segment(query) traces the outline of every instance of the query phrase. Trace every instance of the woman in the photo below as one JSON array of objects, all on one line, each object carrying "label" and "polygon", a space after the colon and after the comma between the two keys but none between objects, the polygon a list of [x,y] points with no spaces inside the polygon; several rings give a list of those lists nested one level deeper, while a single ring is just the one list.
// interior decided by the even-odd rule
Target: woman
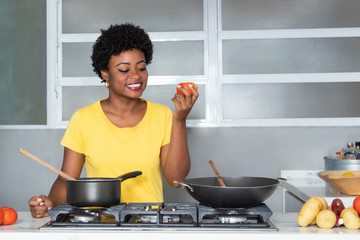
[{"label": "woman", "polygon": [[[171,186],[179,187],[172,181],[176,180],[181,181],[186,177],[190,169],[190,160],[187,143],[186,118],[200,94],[191,86],[192,93],[180,86],[184,95],[176,93],[172,99],[175,105],[173,114],[168,107],[150,102],[140,98],[146,87],[148,78],[147,65],[152,61],[153,46],[149,37],[140,27],[128,23],[120,25],[112,25],[107,30],[103,30],[93,47],[92,61],[94,70],[105,84],[109,91],[108,98],[99,101],[76,112],[72,117],[61,143],[64,147],[64,154],[62,170],[74,178],[80,177],[84,163],[86,168],[88,177],[116,177],[125,173],[138,170],[144,173],[139,177],[126,180],[121,185],[121,202],[163,202],[161,174]],[[48,196],[42,195],[33,197],[28,201],[33,218],[46,216],[49,209],[66,201],[66,180],[59,176],[54,183]]]}]

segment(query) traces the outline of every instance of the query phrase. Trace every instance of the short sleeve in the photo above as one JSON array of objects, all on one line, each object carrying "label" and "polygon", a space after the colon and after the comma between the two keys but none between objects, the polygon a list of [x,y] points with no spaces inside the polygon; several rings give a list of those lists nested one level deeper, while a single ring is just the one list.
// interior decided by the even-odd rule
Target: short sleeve
[{"label": "short sleeve", "polygon": [[171,134],[172,128],[172,116],[173,114],[169,108],[167,106],[166,110],[166,114],[165,129],[165,133],[164,140],[162,146],[163,146],[170,143]]},{"label": "short sleeve", "polygon": [[61,145],[79,153],[84,153],[84,144],[82,130],[82,119],[80,114],[78,110],[71,118],[69,122],[65,133],[61,142]]}]

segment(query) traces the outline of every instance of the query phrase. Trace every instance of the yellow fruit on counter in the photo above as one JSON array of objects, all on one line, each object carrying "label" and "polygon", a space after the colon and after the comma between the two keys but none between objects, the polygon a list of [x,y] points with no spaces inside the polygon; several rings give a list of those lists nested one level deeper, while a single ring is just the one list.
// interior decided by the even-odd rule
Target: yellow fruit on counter
[{"label": "yellow fruit on counter", "polygon": [[354,210],[350,208],[346,208],[348,209],[344,209],[341,213],[341,216],[344,222],[345,227],[348,229],[352,230],[356,230],[360,228],[360,219],[357,212]]},{"label": "yellow fruit on counter", "polygon": [[322,209],[322,204],[320,200],[315,198],[311,198],[305,202],[300,211],[298,215],[297,221],[300,226],[305,227],[309,225],[313,222],[317,215]]},{"label": "yellow fruit on counter", "polygon": [[316,225],[316,217],[315,219],[307,226],[311,226]]},{"label": "yellow fruit on counter", "polygon": [[347,208],[351,210],[355,213],[357,213],[357,211],[353,208],[355,207],[351,206]]},{"label": "yellow fruit on counter", "polygon": [[341,212],[340,217],[343,218],[343,214],[347,211],[351,211],[353,213],[357,216],[358,215],[356,211],[357,210],[354,210],[353,206],[351,206],[345,209]]},{"label": "yellow fruit on counter", "polygon": [[328,209],[328,205],[326,200],[322,197],[314,197],[317,199],[321,202],[322,206],[322,209],[320,210],[324,210]]},{"label": "yellow fruit on counter", "polygon": [[337,219],[335,214],[333,211],[329,210],[326,209],[319,212],[316,217],[316,223],[319,227],[327,229],[329,229],[335,226]]},{"label": "yellow fruit on counter", "polygon": [[347,172],[342,175],[343,176],[356,176],[354,174],[350,172]]}]

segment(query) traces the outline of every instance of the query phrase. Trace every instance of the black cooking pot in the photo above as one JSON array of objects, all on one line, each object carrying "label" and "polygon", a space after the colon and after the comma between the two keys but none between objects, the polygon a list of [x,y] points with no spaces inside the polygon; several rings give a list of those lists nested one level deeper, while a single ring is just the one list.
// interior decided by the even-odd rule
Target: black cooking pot
[{"label": "black cooking pot", "polygon": [[143,173],[140,171],[135,171],[133,172],[127,173],[116,178],[79,178],[75,180],[67,180],[67,200],[69,204],[75,206],[79,207],[96,206],[107,207],[119,204],[121,195],[121,182],[127,179],[137,177]]},{"label": "black cooking pot", "polygon": [[284,182],[284,179],[277,179],[257,177],[221,177],[225,183],[226,187],[221,187],[216,177],[206,177],[204,178],[197,178],[184,180],[183,182],[179,182],[194,199],[207,206],[218,208],[243,208],[255,206],[263,202],[271,196],[279,184]]}]

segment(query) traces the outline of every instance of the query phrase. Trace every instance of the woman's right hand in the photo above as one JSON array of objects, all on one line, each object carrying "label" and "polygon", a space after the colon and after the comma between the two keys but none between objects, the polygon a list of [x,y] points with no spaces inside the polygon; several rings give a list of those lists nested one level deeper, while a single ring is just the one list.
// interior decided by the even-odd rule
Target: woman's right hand
[{"label": "woman's right hand", "polygon": [[48,197],[44,195],[39,195],[41,196],[35,196],[31,198],[28,202],[30,209],[31,215],[35,218],[39,218],[47,216],[49,216],[48,214],[48,210],[49,210],[53,207],[53,203],[51,199]]}]

